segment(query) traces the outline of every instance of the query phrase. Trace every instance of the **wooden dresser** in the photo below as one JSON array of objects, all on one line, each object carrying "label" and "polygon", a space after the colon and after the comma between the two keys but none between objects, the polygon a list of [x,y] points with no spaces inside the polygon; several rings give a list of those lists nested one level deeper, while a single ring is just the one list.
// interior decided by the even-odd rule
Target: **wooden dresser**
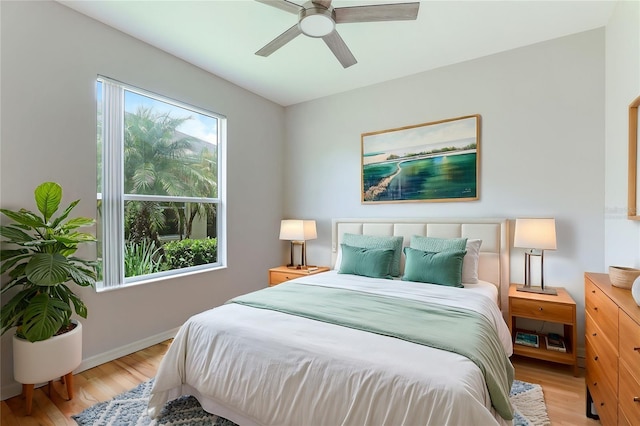
[{"label": "wooden dresser", "polygon": [[[603,425],[640,425],[640,308],[633,299],[630,291],[612,286],[608,274],[594,273],[585,273],[585,321],[587,404],[593,403]],[[591,410],[588,404],[587,413]]]}]

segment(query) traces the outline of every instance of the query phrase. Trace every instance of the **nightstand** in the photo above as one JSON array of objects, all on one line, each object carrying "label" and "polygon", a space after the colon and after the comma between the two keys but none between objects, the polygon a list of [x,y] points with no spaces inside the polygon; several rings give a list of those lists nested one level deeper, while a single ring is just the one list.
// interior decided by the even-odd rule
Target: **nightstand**
[{"label": "nightstand", "polygon": [[318,269],[307,270],[309,269],[298,269],[290,268],[286,266],[280,266],[273,268],[269,269],[269,286],[273,286],[289,280],[328,271],[331,269],[325,266],[313,267]]},{"label": "nightstand", "polygon": [[[576,303],[564,288],[556,287],[558,295],[541,294],[516,291],[517,285],[511,284],[509,290],[509,327],[514,345],[514,354],[573,366],[573,374],[578,376],[578,370],[576,350],[577,338]],[[515,336],[517,331],[532,332],[528,330],[520,330],[516,328],[516,318],[524,318],[555,323],[564,324],[564,339],[566,347],[566,353],[547,349],[544,334],[534,333],[539,335],[539,348],[515,344]]]}]

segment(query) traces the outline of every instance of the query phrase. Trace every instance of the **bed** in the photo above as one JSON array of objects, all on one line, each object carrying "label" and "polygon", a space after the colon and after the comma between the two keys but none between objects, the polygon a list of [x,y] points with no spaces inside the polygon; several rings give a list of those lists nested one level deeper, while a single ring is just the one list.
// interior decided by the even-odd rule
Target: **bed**
[{"label": "bed", "polygon": [[[181,327],[159,367],[147,409],[152,418],[157,416],[166,402],[185,394],[196,396],[205,410],[242,425],[413,425],[512,424],[508,392],[514,372],[508,358],[512,353],[511,337],[500,310],[509,282],[508,224],[504,219],[336,219],[332,221],[332,271],[304,277],[239,297],[219,307],[193,316]],[[400,279],[422,271],[415,259],[436,259],[436,252],[415,249],[422,243],[458,242],[464,238],[468,254],[471,242],[481,241],[471,273],[477,274],[459,287]],[[347,273],[355,259],[376,254],[376,267],[391,257],[387,271],[398,268],[396,279]],[[402,254],[395,265],[397,251],[376,244],[390,240],[400,243]],[[351,252],[357,241],[376,241],[373,247],[361,247]],[[464,266],[472,264],[464,253]]]}]

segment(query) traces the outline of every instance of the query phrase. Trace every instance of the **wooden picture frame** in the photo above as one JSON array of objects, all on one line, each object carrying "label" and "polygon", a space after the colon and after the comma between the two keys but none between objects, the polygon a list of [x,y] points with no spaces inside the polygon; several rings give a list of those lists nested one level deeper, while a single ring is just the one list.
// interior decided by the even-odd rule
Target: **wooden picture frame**
[{"label": "wooden picture frame", "polygon": [[628,219],[633,220],[640,220],[640,207],[638,204],[640,197],[639,191],[640,185],[638,173],[638,164],[640,161],[640,153],[638,148],[639,134],[639,130],[638,126],[639,120],[640,95],[629,105],[629,148],[628,171]]},{"label": "wooden picture frame", "polygon": [[361,204],[416,202],[437,202],[470,201],[479,200],[480,138],[480,115],[476,114],[415,125],[361,134]]}]

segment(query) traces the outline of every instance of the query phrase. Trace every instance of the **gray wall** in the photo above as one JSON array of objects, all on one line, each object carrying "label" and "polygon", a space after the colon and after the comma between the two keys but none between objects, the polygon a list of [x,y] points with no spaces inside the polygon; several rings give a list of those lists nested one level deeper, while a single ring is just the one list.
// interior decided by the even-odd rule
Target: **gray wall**
[{"label": "gray wall", "polygon": [[[545,253],[546,284],[566,287],[578,303],[579,323],[583,323],[583,271],[603,270],[604,234],[604,101],[605,41],[603,28],[506,52],[290,107],[286,111],[286,136],[285,215],[318,220],[319,238],[308,243],[308,262],[322,265],[330,263],[330,225],[332,217],[444,217],[556,217],[558,250]],[[481,143],[480,200],[473,202],[416,203],[365,205],[360,204],[360,133],[410,125],[479,113],[482,117]],[[511,249],[511,278],[513,282],[523,282],[523,249]]]},{"label": "gray wall", "polygon": [[640,1],[619,1],[606,28],[606,120],[605,181],[605,267],[616,265],[640,268],[640,221],[631,221],[627,219],[628,174],[628,107],[632,100],[640,95]]},{"label": "gray wall", "polygon": [[[97,75],[101,74],[227,116],[228,122],[227,176],[228,188],[228,268],[211,272],[101,293],[86,288],[79,292],[88,306],[89,316],[84,322],[84,366],[90,366],[165,338],[191,315],[222,303],[230,297],[267,285],[267,269],[281,262],[280,254],[272,248],[278,243],[278,228],[282,213],[282,157],[284,138],[284,109],[279,106],[54,2],[1,2],[1,100],[2,120],[0,154],[1,159],[0,186],[2,207],[14,209],[25,207],[33,209],[33,189],[42,181],[53,180],[63,185],[65,205],[77,198],[82,200],[75,211],[77,215],[95,217],[96,169],[96,122],[94,87]],[[1,370],[3,398],[20,390],[12,379],[11,332],[2,337]],[[96,252],[87,250],[87,256]]]}]

